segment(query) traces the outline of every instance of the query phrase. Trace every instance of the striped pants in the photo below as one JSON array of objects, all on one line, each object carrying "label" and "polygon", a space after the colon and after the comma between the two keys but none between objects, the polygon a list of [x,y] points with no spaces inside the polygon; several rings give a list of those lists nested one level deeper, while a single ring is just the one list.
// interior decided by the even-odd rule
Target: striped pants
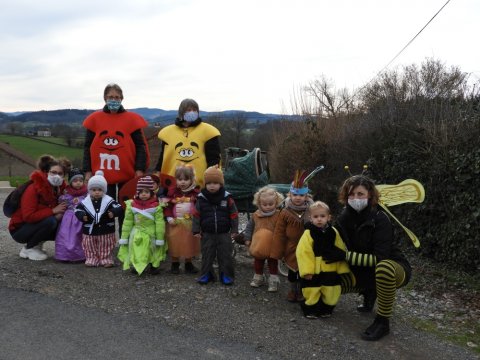
[{"label": "striped pants", "polygon": [[110,234],[98,235],[82,235],[82,247],[84,251],[86,259],[85,264],[88,266],[97,266],[112,265],[114,264],[113,257],[113,251],[116,245],[116,241],[115,232]]},{"label": "striped pants", "polygon": [[[377,314],[387,318],[391,318],[396,295],[396,289],[406,285],[406,279],[404,267],[392,260],[384,260],[377,263],[375,270],[375,280],[378,306],[377,310]],[[349,293],[360,293],[366,290],[360,286],[356,286],[356,280],[353,273],[341,274],[341,282],[342,294]]]}]

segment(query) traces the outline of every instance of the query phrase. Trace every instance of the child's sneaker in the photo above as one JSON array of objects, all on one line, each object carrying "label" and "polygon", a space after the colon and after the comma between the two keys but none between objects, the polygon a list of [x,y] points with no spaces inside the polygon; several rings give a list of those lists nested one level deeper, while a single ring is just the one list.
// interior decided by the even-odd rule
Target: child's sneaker
[{"label": "child's sneaker", "polygon": [[314,314],[309,314],[304,316],[308,319],[313,319],[311,320],[315,319],[318,319],[318,316]]},{"label": "child's sneaker", "polygon": [[279,286],[280,280],[278,276],[279,275],[270,275],[268,283],[268,292],[277,292]]},{"label": "child's sneaker", "polygon": [[263,285],[264,283],[264,278],[263,274],[254,274],[254,276],[250,284],[251,287],[253,287],[257,288]]},{"label": "child's sneaker", "polygon": [[232,278],[222,273],[220,276],[221,281],[223,284],[228,286],[233,285],[233,281],[234,282]]},{"label": "child's sneaker", "polygon": [[210,282],[215,280],[213,276],[210,272],[207,273],[201,276],[197,279],[197,282],[202,285],[205,285],[209,283]]}]

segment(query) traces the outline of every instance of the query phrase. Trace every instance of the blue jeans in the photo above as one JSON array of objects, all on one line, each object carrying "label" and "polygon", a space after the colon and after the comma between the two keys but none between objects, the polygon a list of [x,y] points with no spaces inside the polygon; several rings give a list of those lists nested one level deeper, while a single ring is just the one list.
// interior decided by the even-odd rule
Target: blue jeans
[{"label": "blue jeans", "polygon": [[33,248],[41,242],[49,240],[54,240],[55,238],[58,222],[54,216],[50,216],[36,223],[25,223],[21,225],[21,227],[11,232],[11,235],[14,240],[19,243],[26,244],[27,249]]}]

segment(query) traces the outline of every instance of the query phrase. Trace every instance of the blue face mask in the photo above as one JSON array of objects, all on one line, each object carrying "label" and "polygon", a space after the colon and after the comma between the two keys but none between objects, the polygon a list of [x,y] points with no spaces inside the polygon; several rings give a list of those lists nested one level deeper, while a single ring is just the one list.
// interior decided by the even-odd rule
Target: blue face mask
[{"label": "blue face mask", "polygon": [[110,99],[106,101],[106,104],[109,110],[112,111],[118,111],[121,106],[121,100],[110,100]]},{"label": "blue face mask", "polygon": [[183,115],[183,119],[188,122],[193,122],[197,120],[199,116],[198,112],[196,111],[188,111]]}]

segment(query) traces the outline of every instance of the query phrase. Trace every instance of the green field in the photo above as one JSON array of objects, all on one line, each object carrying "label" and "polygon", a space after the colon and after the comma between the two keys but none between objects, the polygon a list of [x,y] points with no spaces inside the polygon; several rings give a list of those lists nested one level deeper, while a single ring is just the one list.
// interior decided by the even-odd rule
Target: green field
[{"label": "green field", "polygon": [[[51,137],[46,139],[44,138],[40,139],[33,137],[28,137],[0,134],[0,141],[7,143],[12,147],[24,153],[33,159],[37,159],[41,154],[49,154],[55,157],[59,157],[64,156],[73,161],[74,159],[80,160],[83,156],[83,149],[78,148],[74,148],[58,145],[59,144],[66,144],[62,138],[55,138]],[[42,140],[48,140],[46,141],[40,141]]]}]

